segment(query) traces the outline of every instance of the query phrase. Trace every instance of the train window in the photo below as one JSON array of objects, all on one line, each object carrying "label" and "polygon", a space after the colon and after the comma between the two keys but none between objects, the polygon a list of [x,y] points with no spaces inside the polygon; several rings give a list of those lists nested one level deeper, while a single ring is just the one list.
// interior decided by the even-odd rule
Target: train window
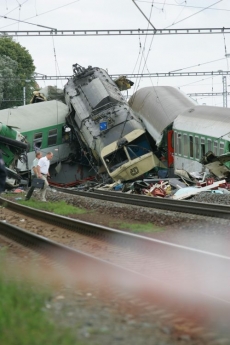
[{"label": "train window", "polygon": [[38,132],[40,133],[35,133],[34,136],[33,143],[33,147],[35,151],[40,149],[42,144],[42,139],[43,135],[42,132]]},{"label": "train window", "polygon": [[184,141],[183,150],[183,154],[186,158],[188,155],[188,138],[187,134],[184,134],[183,137]]},{"label": "train window", "polygon": [[189,135],[189,139],[190,153],[190,158],[193,158],[194,157],[193,144],[193,136],[191,135]]},{"label": "train window", "polygon": [[216,155],[218,155],[218,142],[216,141],[214,141],[213,146],[213,153]]},{"label": "train window", "polygon": [[199,159],[200,154],[199,141],[199,137],[195,136],[195,158],[198,159]]},{"label": "train window", "polygon": [[203,138],[201,138],[201,144],[200,142],[201,150],[201,156],[202,158],[205,154],[205,139]]},{"label": "train window", "polygon": [[57,142],[57,129],[51,129],[53,130],[49,130],[48,137],[48,146],[52,146],[56,144]]},{"label": "train window", "polygon": [[207,144],[208,148],[208,151],[212,151],[212,143],[211,139],[207,139],[207,142],[208,146]]},{"label": "train window", "polygon": [[177,153],[177,132],[174,132],[174,152]]},{"label": "train window", "polygon": [[225,154],[224,153],[224,142],[220,142],[219,147],[219,155]]},{"label": "train window", "polygon": [[182,150],[182,143],[181,140],[182,142],[181,138],[182,140],[181,135],[182,134],[178,133],[178,138],[177,136],[178,142],[178,154],[180,154],[181,156]]},{"label": "train window", "polygon": [[146,139],[145,135],[141,135],[141,136],[132,141],[127,145],[126,144],[126,148],[128,152],[128,154],[131,160],[136,159],[136,158],[144,155],[150,152],[150,146],[147,140]]},{"label": "train window", "polygon": [[124,152],[124,148],[121,148],[113,152],[105,157],[104,158],[105,161],[108,168],[110,172],[112,172],[122,165],[128,162],[128,158],[125,151]]}]

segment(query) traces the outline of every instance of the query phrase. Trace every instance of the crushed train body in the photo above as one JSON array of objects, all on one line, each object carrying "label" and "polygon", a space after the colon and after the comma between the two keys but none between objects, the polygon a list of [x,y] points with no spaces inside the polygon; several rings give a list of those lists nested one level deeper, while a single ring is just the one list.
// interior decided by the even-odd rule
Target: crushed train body
[{"label": "crushed train body", "polygon": [[149,171],[157,166],[163,166],[156,155],[154,154],[147,137],[146,132],[140,120],[137,119],[134,113],[123,96],[117,84],[111,79],[106,71],[100,68],[89,67],[85,69],[77,64],[73,65],[74,75],[68,82],[65,87],[64,91],[66,102],[69,108],[69,114],[66,121],[70,128],[75,139],[76,147],[85,153],[92,167],[98,164],[98,171],[107,173],[115,181],[120,180],[122,181],[131,180],[140,176]]}]

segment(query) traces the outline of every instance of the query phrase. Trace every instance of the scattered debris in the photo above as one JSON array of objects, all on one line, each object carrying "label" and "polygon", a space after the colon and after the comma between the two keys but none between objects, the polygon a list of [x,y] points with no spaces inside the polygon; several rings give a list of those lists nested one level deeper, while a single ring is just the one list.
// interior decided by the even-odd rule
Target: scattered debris
[{"label": "scattered debris", "polygon": [[198,186],[192,187],[188,187],[180,189],[173,195],[172,199],[177,200],[187,199],[188,198],[199,193],[209,190],[217,188],[221,185],[224,185],[226,182],[226,180],[222,180],[220,181],[219,181],[211,183],[208,181],[205,187]]}]

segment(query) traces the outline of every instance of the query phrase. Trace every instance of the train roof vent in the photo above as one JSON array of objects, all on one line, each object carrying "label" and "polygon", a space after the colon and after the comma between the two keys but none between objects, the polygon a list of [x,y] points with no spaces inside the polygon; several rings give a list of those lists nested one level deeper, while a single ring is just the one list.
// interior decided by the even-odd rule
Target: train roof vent
[{"label": "train roof vent", "polygon": [[95,78],[97,79],[92,80],[88,85],[82,86],[82,88],[93,110],[94,109],[99,108],[105,106],[106,104],[113,103],[121,102],[122,100],[120,94],[116,91],[114,86],[108,83],[104,84],[99,78]]}]

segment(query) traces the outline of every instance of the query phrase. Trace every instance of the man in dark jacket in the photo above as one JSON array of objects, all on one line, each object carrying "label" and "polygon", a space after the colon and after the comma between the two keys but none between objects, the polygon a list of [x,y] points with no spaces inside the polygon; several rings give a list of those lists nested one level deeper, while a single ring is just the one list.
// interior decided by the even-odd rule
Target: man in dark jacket
[{"label": "man in dark jacket", "polygon": [[7,174],[6,171],[4,160],[3,161],[1,150],[0,152],[0,193],[4,191],[5,191],[5,183]]}]

